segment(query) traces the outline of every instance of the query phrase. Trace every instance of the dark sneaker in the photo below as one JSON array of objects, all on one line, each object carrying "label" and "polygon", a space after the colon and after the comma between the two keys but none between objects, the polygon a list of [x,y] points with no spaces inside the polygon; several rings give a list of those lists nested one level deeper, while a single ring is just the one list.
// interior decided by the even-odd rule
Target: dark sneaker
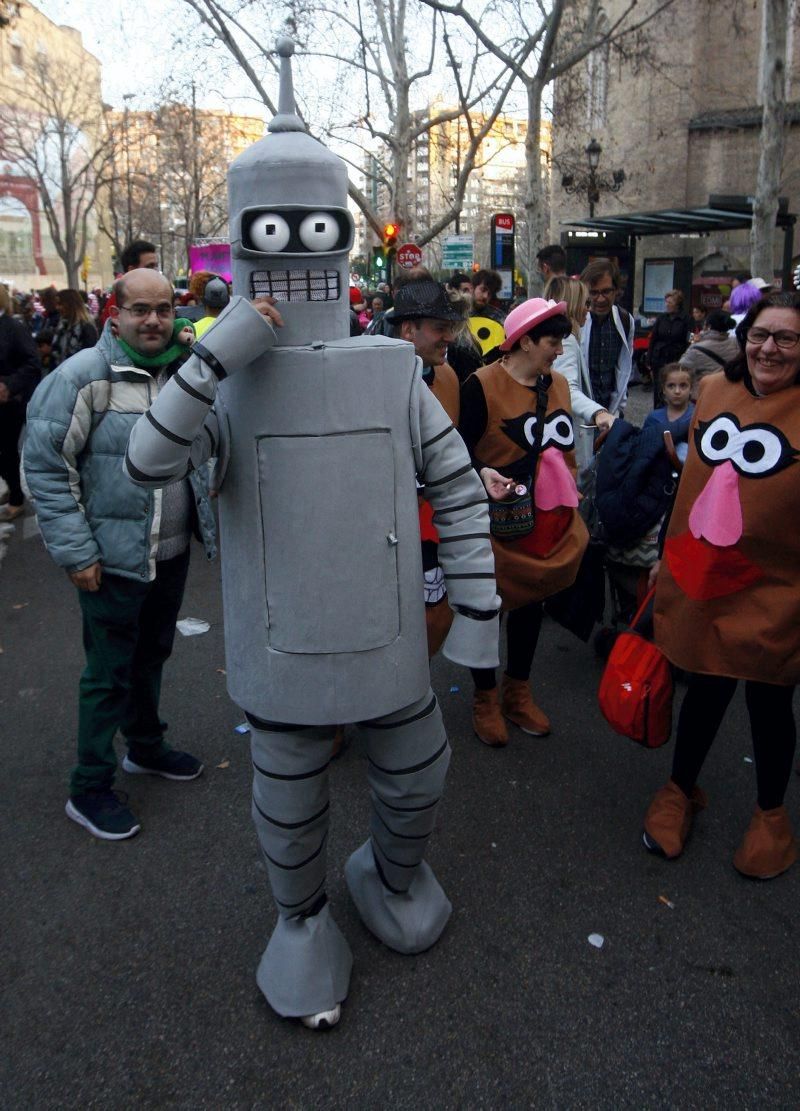
[{"label": "dark sneaker", "polygon": [[151,756],[137,752],[134,759],[129,752],[123,759],[122,766],[125,771],[132,774],[150,774],[173,780],[184,781],[194,779],[202,773],[204,766],[196,757],[184,752],[170,750],[165,753]]},{"label": "dark sneaker", "polygon": [[141,827],[127,806],[127,795],[108,788],[97,788],[69,798],[65,808],[68,817],[85,828],[95,837],[107,840],[118,840],[130,838],[140,831]]}]

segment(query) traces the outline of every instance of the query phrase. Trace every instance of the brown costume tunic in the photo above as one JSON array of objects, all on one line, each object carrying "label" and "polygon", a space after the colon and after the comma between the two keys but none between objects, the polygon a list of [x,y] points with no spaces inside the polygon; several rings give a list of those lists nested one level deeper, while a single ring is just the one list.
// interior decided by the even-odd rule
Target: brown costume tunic
[{"label": "brown costume tunic", "polygon": [[460,409],[460,385],[455,372],[446,362],[434,368],[434,377],[430,388],[435,396],[447,413],[454,425],[458,425]]},{"label": "brown costume tunic", "polygon": [[[532,602],[542,600],[570,586],[575,580],[581,559],[588,542],[587,530],[575,507],[558,502],[551,508],[536,508],[534,528],[529,535],[513,541],[492,539],[498,588],[504,610],[512,610]],[[476,372],[484,393],[488,414],[486,427],[473,452],[476,467],[488,466],[519,480],[531,447],[524,428],[536,411],[536,391],[522,385],[510,376],[499,361]],[[549,452],[556,452],[544,466],[548,481],[554,467],[559,469],[562,481],[571,486],[573,497],[577,495],[574,480],[576,469],[569,389],[566,378],[553,371],[545,417],[545,436],[538,460],[534,482],[535,501],[543,500],[542,480],[545,457]]]},{"label": "brown costume tunic", "polygon": [[669,529],[657,585],[655,608],[655,639],[670,660],[688,671],[792,686],[800,681],[800,527],[800,387],[796,386],[759,398],[742,383],[732,383],[721,373],[703,379],[692,425],[689,451]]}]

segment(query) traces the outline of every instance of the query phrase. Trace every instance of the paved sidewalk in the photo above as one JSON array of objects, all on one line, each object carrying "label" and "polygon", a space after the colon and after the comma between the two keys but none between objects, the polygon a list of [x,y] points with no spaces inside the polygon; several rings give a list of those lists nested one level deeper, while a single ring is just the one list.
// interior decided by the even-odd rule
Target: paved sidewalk
[{"label": "paved sidewalk", "polygon": [[[5,787],[2,797],[2,1038],[0,1106],[10,1109],[312,1109],[589,1108],[794,1108],[800,1104],[800,996],[797,915],[800,866],[773,883],[747,883],[731,867],[732,856],[751,812],[755,784],[739,695],[702,778],[711,800],[682,859],[670,865],[643,852],[640,821],[650,795],[668,776],[671,748],[646,753],[606,729],[594,700],[600,668],[590,649],[546,622],[535,667],[534,690],[555,723],[551,738],[531,739],[514,730],[507,750],[487,750],[471,734],[469,676],[438,659],[433,676],[454,750],[447,790],[429,858],[455,906],[442,942],[419,958],[403,958],[380,945],[362,926],[343,886],[343,861],[367,834],[366,766],[356,737],[332,770],[332,826],[329,850],[331,904],[356,956],[352,987],[339,1028],[323,1036],[276,1018],[255,987],[254,970],[275,918],[249,817],[248,741],[233,730],[244,717],[226,696],[218,571],[204,562],[196,544],[183,616],[205,618],[212,626],[206,635],[180,638],[166,673],[163,707],[174,743],[197,753],[207,763],[203,778],[185,785],[120,775],[144,827],[140,837],[119,844],[99,843],[64,817],[67,777],[73,758],[77,682],[82,664],[77,601],[64,576],[23,528],[12,535],[0,578],[0,747]],[[792,782],[788,803],[797,824],[799,783]],[[592,932],[604,936],[601,950],[588,943]]]}]

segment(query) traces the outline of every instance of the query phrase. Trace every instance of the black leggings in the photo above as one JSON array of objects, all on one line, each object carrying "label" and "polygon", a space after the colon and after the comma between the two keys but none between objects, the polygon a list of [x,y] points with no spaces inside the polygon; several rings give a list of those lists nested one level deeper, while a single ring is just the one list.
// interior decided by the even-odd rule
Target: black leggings
[{"label": "black leggings", "polygon": [[[509,612],[507,616],[507,660],[506,675],[511,678],[525,681],[529,678],[541,628],[543,613],[543,601],[537,601]],[[474,684],[477,690],[490,690],[496,687],[495,669],[471,669]]]},{"label": "black leggings", "polygon": [[[745,685],[745,697],[750,720],[757,781],[757,801],[762,810],[771,810],[782,805],[791,772],[796,742],[796,730],[792,707],[794,687],[747,681]],[[689,688],[680,709],[672,773],[672,779],[688,797],[691,793],[706,757],[712,745],[737,685],[737,680],[726,677],[694,674],[689,677]]]}]

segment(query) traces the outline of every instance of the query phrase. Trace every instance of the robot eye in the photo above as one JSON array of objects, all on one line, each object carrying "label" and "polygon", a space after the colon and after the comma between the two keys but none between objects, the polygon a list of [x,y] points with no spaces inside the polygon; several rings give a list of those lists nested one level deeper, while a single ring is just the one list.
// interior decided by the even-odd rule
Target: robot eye
[{"label": "robot eye", "polygon": [[311,251],[318,252],[324,252],[329,251],[337,245],[340,235],[339,225],[332,214],[324,212],[314,212],[304,217],[299,227],[299,237],[304,247]]},{"label": "robot eye", "polygon": [[563,409],[553,413],[547,418],[544,431],[542,445],[543,447],[552,444],[567,450],[571,449],[574,444],[574,432],[572,422],[568,414]]},{"label": "robot eye", "polygon": [[282,252],[288,244],[291,236],[291,229],[285,218],[277,213],[269,213],[258,214],[249,227],[249,236],[253,249],[265,252]]}]

